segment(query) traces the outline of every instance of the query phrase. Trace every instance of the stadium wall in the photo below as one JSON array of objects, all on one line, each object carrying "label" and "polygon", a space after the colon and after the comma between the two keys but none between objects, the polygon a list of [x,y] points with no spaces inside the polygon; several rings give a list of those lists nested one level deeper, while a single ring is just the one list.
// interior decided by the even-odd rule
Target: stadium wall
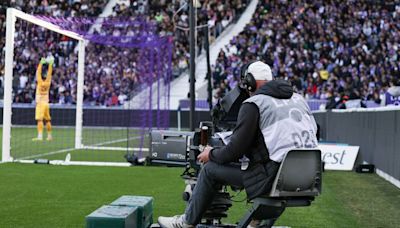
[{"label": "stadium wall", "polygon": [[325,112],[318,112],[314,113],[315,118],[321,129],[321,138],[327,141],[342,143],[346,143],[352,145],[360,145],[359,155],[356,163],[359,164],[365,161],[375,165],[377,169],[393,177],[396,185],[400,183],[400,110],[378,109],[366,109],[355,111],[344,110],[344,111],[337,110]]},{"label": "stadium wall", "polygon": [[[132,110],[120,108],[100,108],[88,107],[83,109],[83,126],[121,127],[141,127],[142,123],[141,115],[144,112],[140,110]],[[75,106],[66,106],[62,107],[51,107],[50,111],[52,119],[52,124],[55,126],[68,126],[75,127],[76,113]],[[12,107],[12,125],[36,125],[35,116],[35,107],[31,106],[24,107]],[[196,125],[197,127],[200,121],[209,121],[211,120],[209,111],[197,111],[195,115]],[[181,128],[189,128],[189,110],[185,110],[181,112]],[[170,111],[170,126],[174,128],[178,126],[178,118],[177,111]],[[3,117],[3,111],[1,107],[0,112],[0,120],[2,125]],[[153,111],[152,115],[155,119],[157,115],[157,111]]]}]

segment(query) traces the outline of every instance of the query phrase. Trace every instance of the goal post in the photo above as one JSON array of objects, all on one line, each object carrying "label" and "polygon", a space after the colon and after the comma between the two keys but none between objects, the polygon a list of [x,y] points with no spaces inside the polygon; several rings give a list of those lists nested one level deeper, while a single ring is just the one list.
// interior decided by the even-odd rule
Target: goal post
[{"label": "goal post", "polygon": [[[158,36],[155,23],[138,18],[61,18],[27,14],[16,9],[10,8],[7,11],[6,51],[4,85],[2,162],[40,159],[88,162],[116,162],[125,163],[135,156],[142,158],[148,153],[149,137],[149,129],[165,129],[169,128],[169,92],[172,75],[172,36]],[[54,57],[54,68],[49,94],[51,118],[46,117],[52,124],[46,124],[46,130],[42,131],[44,119],[34,120],[35,105],[32,99],[35,95],[34,87],[40,88],[34,72],[38,59],[48,56]],[[114,35],[113,29],[119,29],[125,27],[127,34]],[[89,27],[98,25],[101,32],[91,34]],[[49,140],[43,141],[43,133],[47,134]],[[65,96],[69,96],[67,104]],[[21,97],[28,95],[27,99]],[[32,138],[37,133],[38,137]]]},{"label": "goal post", "polygon": [[[79,41],[78,56],[79,71],[78,74],[78,83],[83,89],[84,71],[84,46],[85,40],[78,34],[74,32],[61,29],[58,26],[25,13],[19,10],[12,8],[8,8],[6,15],[6,33],[5,56],[4,92],[3,105],[3,121],[2,144],[2,162],[8,162],[13,160],[11,153],[11,133],[12,101],[13,87],[12,89],[13,75],[14,49],[15,26],[17,18],[28,22],[42,27],[46,29],[63,35],[73,39]],[[78,95],[78,103],[80,103],[80,111],[77,110],[77,122],[76,127],[82,129],[82,110],[83,90]],[[79,140],[75,145],[79,147]],[[79,135],[78,134],[76,138],[77,140]]]},{"label": "goal post", "polygon": [[80,40],[78,44],[78,71],[77,90],[77,94],[76,115],[75,137],[75,149],[81,149],[82,147],[82,137],[83,115],[83,98],[84,76],[84,70],[85,48],[85,42],[84,40]]},{"label": "goal post", "polygon": [[2,161],[4,162],[11,161],[10,151],[11,131],[11,117],[12,93],[12,88],[13,68],[14,46],[15,22],[16,21],[15,14],[16,10],[8,7],[6,17],[7,17],[6,24],[6,33],[5,56],[5,64],[4,87],[3,110],[3,119],[2,152]]}]

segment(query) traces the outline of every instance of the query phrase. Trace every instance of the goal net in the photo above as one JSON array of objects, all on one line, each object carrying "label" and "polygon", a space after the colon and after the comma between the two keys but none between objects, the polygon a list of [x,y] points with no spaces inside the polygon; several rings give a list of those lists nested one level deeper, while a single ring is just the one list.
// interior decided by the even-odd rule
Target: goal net
[{"label": "goal net", "polygon": [[[156,26],[142,19],[98,18],[53,18],[29,15],[14,9],[8,9],[7,13],[6,50],[4,86],[2,161],[31,161],[39,159],[58,160],[65,160],[78,163],[85,162],[92,164],[101,162],[125,165],[133,156],[142,157],[146,156],[148,149],[148,131],[152,128],[169,128],[169,84],[171,76],[171,38],[157,36]],[[51,59],[54,59],[48,95],[51,119],[46,117],[46,108],[40,108],[38,121],[38,108],[41,104],[36,96],[41,88],[36,75],[37,67],[43,56],[42,82],[49,75]]]}]

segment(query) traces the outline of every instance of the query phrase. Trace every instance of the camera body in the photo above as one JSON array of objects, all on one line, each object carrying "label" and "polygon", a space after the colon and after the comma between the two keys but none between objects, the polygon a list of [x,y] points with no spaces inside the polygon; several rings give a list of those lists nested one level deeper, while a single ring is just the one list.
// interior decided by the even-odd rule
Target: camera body
[{"label": "camera body", "polygon": [[187,154],[188,150],[193,143],[195,132],[174,131],[158,130],[152,130],[150,133],[150,151],[148,159],[149,162],[154,165],[179,166],[186,166],[187,160]]},{"label": "camera body", "polygon": [[190,174],[192,175],[196,175],[200,169],[200,165],[197,161],[197,156],[207,144],[213,147],[219,147],[224,145],[222,140],[214,133],[230,131],[234,129],[236,123],[239,110],[243,101],[247,99],[249,96],[245,90],[238,86],[237,86],[228,93],[220,100],[218,102],[211,111],[212,121],[201,121],[198,129],[193,132],[189,131],[180,131],[152,130],[150,133],[150,148],[148,160],[150,164],[156,165],[177,166],[186,167],[187,170],[192,169],[196,172]]}]

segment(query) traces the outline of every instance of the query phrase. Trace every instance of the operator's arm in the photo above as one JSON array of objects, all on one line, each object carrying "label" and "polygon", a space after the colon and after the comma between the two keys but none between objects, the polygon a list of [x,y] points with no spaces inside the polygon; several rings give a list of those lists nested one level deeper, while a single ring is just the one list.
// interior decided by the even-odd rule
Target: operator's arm
[{"label": "operator's arm", "polygon": [[256,141],[259,119],[259,112],[258,108],[255,104],[251,103],[244,103],[241,107],[238,115],[237,124],[231,137],[231,141],[224,147],[217,149],[213,149],[210,153],[210,160],[217,163],[222,164],[236,161],[249,151]]}]

